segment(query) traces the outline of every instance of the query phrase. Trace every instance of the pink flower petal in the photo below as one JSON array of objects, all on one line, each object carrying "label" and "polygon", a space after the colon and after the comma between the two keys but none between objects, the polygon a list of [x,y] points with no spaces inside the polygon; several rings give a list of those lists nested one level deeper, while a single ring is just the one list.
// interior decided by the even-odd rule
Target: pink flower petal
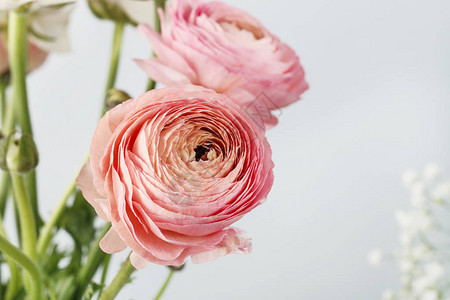
[{"label": "pink flower petal", "polygon": [[130,261],[133,266],[137,269],[141,269],[145,268],[148,264],[149,262],[144,259],[134,252],[132,252],[130,256]]},{"label": "pink flower petal", "polygon": [[97,199],[103,198],[97,191],[94,185],[94,181],[90,161],[88,161],[82,168],[79,175],[76,179],[76,183],[80,188],[85,198],[94,208],[99,217],[105,220],[109,220],[103,209],[98,203]]},{"label": "pink flower petal", "polygon": [[136,64],[151,78],[156,81],[163,84],[167,85],[182,84],[186,84],[190,83],[189,78],[181,73],[165,65],[160,63],[154,59],[149,59],[145,60],[135,59]]},{"label": "pink flower petal", "polygon": [[100,242],[99,246],[105,253],[112,254],[120,252],[126,249],[126,245],[118,234],[114,228],[111,228],[106,234]]}]

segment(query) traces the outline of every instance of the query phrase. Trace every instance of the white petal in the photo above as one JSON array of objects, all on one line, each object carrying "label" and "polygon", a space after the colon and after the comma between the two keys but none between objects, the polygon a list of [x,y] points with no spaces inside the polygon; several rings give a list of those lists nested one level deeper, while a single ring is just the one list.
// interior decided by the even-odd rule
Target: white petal
[{"label": "white petal", "polygon": [[74,5],[66,5],[66,6],[54,8],[55,7],[44,7],[32,13],[30,17],[31,28],[40,35],[44,36],[49,38],[43,39],[30,35],[30,39],[41,48],[47,51],[67,51],[70,49],[69,44],[69,40],[67,35],[68,19]]}]

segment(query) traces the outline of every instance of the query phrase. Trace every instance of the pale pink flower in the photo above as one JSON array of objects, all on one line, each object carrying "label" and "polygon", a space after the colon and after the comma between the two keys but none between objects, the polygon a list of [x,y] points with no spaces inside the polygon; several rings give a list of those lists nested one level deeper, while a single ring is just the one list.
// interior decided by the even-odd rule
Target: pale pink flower
[{"label": "pale pink flower", "polygon": [[[28,71],[30,72],[35,69],[41,66],[45,60],[47,56],[47,52],[41,49],[34,44],[29,41],[28,48]],[[9,63],[7,47],[6,42],[2,35],[0,33],[0,75],[2,75],[9,70]]]},{"label": "pale pink flower", "polygon": [[250,117],[224,95],[201,87],[189,85],[153,90],[114,108],[103,117],[98,125],[91,144],[90,160],[83,168],[77,180],[83,194],[101,218],[112,223],[112,228],[99,245],[107,254],[124,250],[128,246],[133,251],[131,260],[135,267],[142,268],[148,262],[164,265],[182,265],[189,256],[194,263],[206,262],[231,253],[246,253],[250,251],[251,243],[242,230],[230,226],[261,203],[266,197],[273,183],[273,166],[270,147],[264,135],[264,129],[257,126]]},{"label": "pale pink flower", "polygon": [[[207,87],[226,94],[237,103],[248,106],[263,93],[265,101],[257,104],[268,110],[276,110],[299,100],[300,96],[308,87],[303,69],[295,52],[269,31],[254,17],[239,9],[218,1],[206,2],[194,0],[174,0],[167,10],[167,24],[163,20],[161,36],[147,25],[138,26],[138,30],[149,39],[157,57],[136,61],[141,68],[152,78],[161,83],[168,85],[190,83]],[[278,120],[269,114],[263,121],[273,126]],[[161,11],[161,20],[165,19]]]}]

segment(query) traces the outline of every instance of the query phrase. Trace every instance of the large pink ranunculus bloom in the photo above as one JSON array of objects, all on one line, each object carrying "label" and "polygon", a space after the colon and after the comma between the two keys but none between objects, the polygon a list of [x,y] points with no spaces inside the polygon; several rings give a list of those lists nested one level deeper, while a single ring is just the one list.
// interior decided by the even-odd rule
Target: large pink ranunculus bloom
[{"label": "large pink ranunculus bloom", "polygon": [[128,246],[132,251],[131,262],[139,269],[149,262],[165,265],[182,265],[189,256],[194,263],[206,262],[230,253],[246,253],[250,251],[250,241],[241,230],[229,226],[260,204],[266,197],[273,183],[273,166],[270,147],[264,135],[264,129],[256,125],[250,117],[224,95],[202,87],[188,85],[153,90],[114,108],[102,118],[93,137],[90,153],[90,160],[83,168],[77,180],[84,196],[95,209],[100,217],[112,223],[112,228],[99,245],[107,253],[120,252]]},{"label": "large pink ranunculus bloom", "polygon": [[[46,58],[48,53],[35,45],[29,41],[28,48],[28,71],[30,72],[35,69],[42,65]],[[7,47],[6,41],[2,35],[0,35],[0,76],[7,72],[9,69],[9,63]]]},{"label": "large pink ranunculus bloom", "polygon": [[[266,124],[273,125],[277,122],[276,118],[270,115],[270,110],[277,110],[299,100],[300,96],[308,87],[303,69],[295,52],[269,31],[256,19],[242,10],[217,1],[207,2],[192,0],[176,0],[167,8],[167,24],[163,22],[161,36],[147,25],[141,25],[138,30],[149,39],[157,57],[143,60],[136,60],[139,66],[152,78],[159,82],[167,85],[191,83],[207,87],[228,95],[232,99],[241,105],[258,107],[261,118],[265,108],[269,114],[263,120]],[[255,98],[260,103],[254,103]],[[162,13],[160,18],[164,20]]]}]

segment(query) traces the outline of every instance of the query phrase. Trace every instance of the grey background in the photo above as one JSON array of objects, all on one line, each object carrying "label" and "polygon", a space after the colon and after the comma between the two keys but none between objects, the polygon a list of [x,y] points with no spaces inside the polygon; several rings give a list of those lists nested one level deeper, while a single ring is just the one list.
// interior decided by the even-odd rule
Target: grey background
[{"label": "grey background", "polygon": [[[279,126],[267,133],[274,152],[276,181],[268,201],[238,223],[253,239],[253,253],[247,256],[231,255],[203,265],[188,264],[184,272],[176,275],[164,299],[293,299],[318,300],[379,299],[384,288],[397,286],[397,271],[393,265],[372,269],[366,265],[366,252],[377,245],[389,251],[397,245],[397,229],[393,216],[395,209],[407,206],[407,195],[398,177],[407,166],[422,168],[428,161],[437,161],[450,173],[450,107],[449,103],[450,89],[450,2],[446,0],[277,0],[228,0],[230,4],[236,5],[252,13],[298,52],[304,65],[311,88],[304,96],[302,101],[283,110]],[[29,81],[33,122],[41,155],[39,171],[42,211],[47,217],[84,158],[97,122],[105,82],[112,35],[112,24],[94,19],[83,0],[75,9],[70,28],[73,52],[66,54],[53,54],[43,67],[31,75]],[[148,57],[150,46],[129,26],[127,32],[117,85],[133,95],[141,94],[146,84],[145,76],[130,59]],[[134,283],[123,291],[117,299],[151,299],[164,279],[167,272],[163,266],[149,265],[146,269],[137,273]],[[124,255],[114,259],[117,265]]]}]

